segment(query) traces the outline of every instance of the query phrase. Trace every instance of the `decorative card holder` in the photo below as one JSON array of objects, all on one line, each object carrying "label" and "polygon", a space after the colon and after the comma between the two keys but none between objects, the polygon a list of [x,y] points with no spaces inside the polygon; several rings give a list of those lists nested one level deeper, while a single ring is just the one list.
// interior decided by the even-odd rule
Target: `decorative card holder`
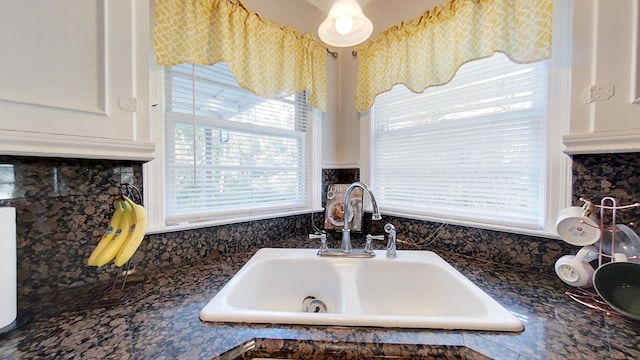
[{"label": "decorative card holder", "polygon": [[[346,191],[350,184],[330,184],[328,187],[326,203],[325,223],[324,225],[325,229],[339,230],[343,229],[344,223],[344,198]],[[361,232],[363,219],[363,193],[361,188],[354,188],[350,194],[349,205],[349,228],[355,232]]]}]

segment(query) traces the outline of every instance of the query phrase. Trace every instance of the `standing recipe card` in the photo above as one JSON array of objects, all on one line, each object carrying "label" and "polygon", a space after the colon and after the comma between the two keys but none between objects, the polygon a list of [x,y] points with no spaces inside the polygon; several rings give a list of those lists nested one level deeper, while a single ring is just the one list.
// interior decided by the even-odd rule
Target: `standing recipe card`
[{"label": "standing recipe card", "polygon": [[[327,192],[325,221],[324,228],[338,230],[343,228],[344,224],[344,199],[345,193],[350,184],[329,184]],[[363,207],[363,193],[361,188],[357,187],[352,190],[348,203],[349,205],[349,228],[353,231],[359,232],[362,231]]]}]

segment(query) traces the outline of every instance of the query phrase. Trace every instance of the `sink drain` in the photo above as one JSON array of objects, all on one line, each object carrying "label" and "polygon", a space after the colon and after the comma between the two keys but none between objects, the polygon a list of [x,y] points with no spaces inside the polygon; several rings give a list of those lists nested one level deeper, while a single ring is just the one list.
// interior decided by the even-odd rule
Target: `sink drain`
[{"label": "sink drain", "polygon": [[313,296],[308,296],[303,299],[302,304],[302,311],[312,313],[327,313],[327,308],[326,304],[322,301],[318,299]]}]

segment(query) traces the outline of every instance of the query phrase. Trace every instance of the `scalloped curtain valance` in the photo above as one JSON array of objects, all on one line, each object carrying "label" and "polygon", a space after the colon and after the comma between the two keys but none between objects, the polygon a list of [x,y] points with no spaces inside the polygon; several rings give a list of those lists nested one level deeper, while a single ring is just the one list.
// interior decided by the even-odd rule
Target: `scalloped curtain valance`
[{"label": "scalloped curtain valance", "polygon": [[358,111],[365,111],[373,105],[376,96],[391,89],[394,85],[403,84],[416,93],[421,93],[428,87],[447,83],[451,80],[460,66],[469,61],[490,56],[496,52],[503,52],[513,61],[519,63],[530,63],[547,59],[551,54],[553,14],[553,0],[451,0],[446,3],[423,13],[420,17],[388,29],[358,49],[358,75],[356,97],[356,107]]},{"label": "scalloped curtain valance", "polygon": [[326,111],[327,96],[326,83],[326,48],[311,34],[300,35],[296,29],[282,26],[263,19],[259,14],[249,11],[240,0],[157,0],[155,15],[154,42],[155,56],[158,64],[168,66],[186,63],[209,65],[224,62],[228,65],[240,85],[247,90],[265,98],[275,98],[293,95],[307,89],[307,102],[312,106],[322,111]]}]

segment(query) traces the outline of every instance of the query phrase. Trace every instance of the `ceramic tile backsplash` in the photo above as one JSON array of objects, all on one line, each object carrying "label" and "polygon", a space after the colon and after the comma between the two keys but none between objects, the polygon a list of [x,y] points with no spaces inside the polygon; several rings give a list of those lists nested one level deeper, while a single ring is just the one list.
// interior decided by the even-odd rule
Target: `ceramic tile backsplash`
[{"label": "ceramic tile backsplash", "polygon": [[395,225],[398,233],[398,249],[414,249],[451,252],[484,260],[531,270],[536,272],[554,274],[553,266],[556,260],[561,256],[575,251],[573,247],[559,240],[518,234],[452,225],[445,225],[438,223],[402,218],[384,216],[381,222],[373,222],[372,232],[376,234],[383,234],[383,225],[389,222]]},{"label": "ceramic tile backsplash", "polygon": [[[138,162],[0,156],[0,206],[16,207],[17,218],[18,298],[35,293],[42,293],[112,278],[117,270],[111,266],[101,268],[87,267],[85,262],[101,235],[112,214],[112,196],[120,193],[120,184],[127,183],[138,185],[142,183],[142,164]],[[229,225],[212,228],[163,234],[149,235],[134,258],[134,270],[142,269],[147,270],[186,262],[202,258],[216,252],[228,253],[249,248],[268,246],[275,239],[299,236],[309,232],[309,216],[294,216],[285,218]]]},{"label": "ceramic tile backsplash", "polygon": [[117,194],[121,183],[141,183],[141,165],[119,161],[102,161],[0,156],[0,206],[16,207],[17,221],[18,290],[19,297],[36,292],[44,292],[59,288],[80,285],[95,277],[95,269],[86,267],[83,263],[101,233],[106,214],[110,214],[111,196]]},{"label": "ceramic tile backsplash", "polygon": [[[19,297],[66,288],[112,278],[115,268],[98,269],[85,266],[85,262],[111,216],[112,196],[118,194],[122,183],[142,184],[142,164],[138,162],[0,156],[0,206],[13,206],[17,208],[17,216]],[[422,249],[451,252],[546,273],[553,273],[553,264],[559,256],[576,251],[577,248],[556,240],[455,226],[386,216],[380,221],[371,222],[369,215],[365,217],[363,233],[383,234],[382,226],[389,221],[398,229],[399,249]],[[227,225],[195,230],[149,235],[134,258],[135,270],[146,270],[179,264],[217,254],[277,245],[279,240],[303,236],[313,231],[309,215],[281,218]],[[622,204],[639,201],[640,164],[636,154],[575,155],[573,170],[574,204],[581,195],[598,202],[601,196],[615,196]],[[323,192],[330,183],[350,183],[359,179],[359,169],[324,169],[323,174]],[[638,221],[638,211],[625,212],[624,221]],[[322,227],[324,215],[319,213],[312,218],[317,227]],[[332,245],[339,245],[339,233],[330,233]],[[354,234],[354,245],[361,246],[362,234]],[[317,245],[312,241],[293,246],[312,247]],[[384,244],[376,244],[377,248],[383,248]]]},{"label": "ceramic tile backsplash", "polygon": [[[573,156],[573,192],[572,201],[574,205],[582,205],[580,197],[586,198],[599,205],[602,197],[612,197],[616,199],[619,205],[627,205],[640,202],[640,157],[638,153],[623,153],[619,154],[577,155]],[[624,223],[635,222],[640,222],[640,207],[628,210],[620,211],[616,213],[620,221]]]}]

